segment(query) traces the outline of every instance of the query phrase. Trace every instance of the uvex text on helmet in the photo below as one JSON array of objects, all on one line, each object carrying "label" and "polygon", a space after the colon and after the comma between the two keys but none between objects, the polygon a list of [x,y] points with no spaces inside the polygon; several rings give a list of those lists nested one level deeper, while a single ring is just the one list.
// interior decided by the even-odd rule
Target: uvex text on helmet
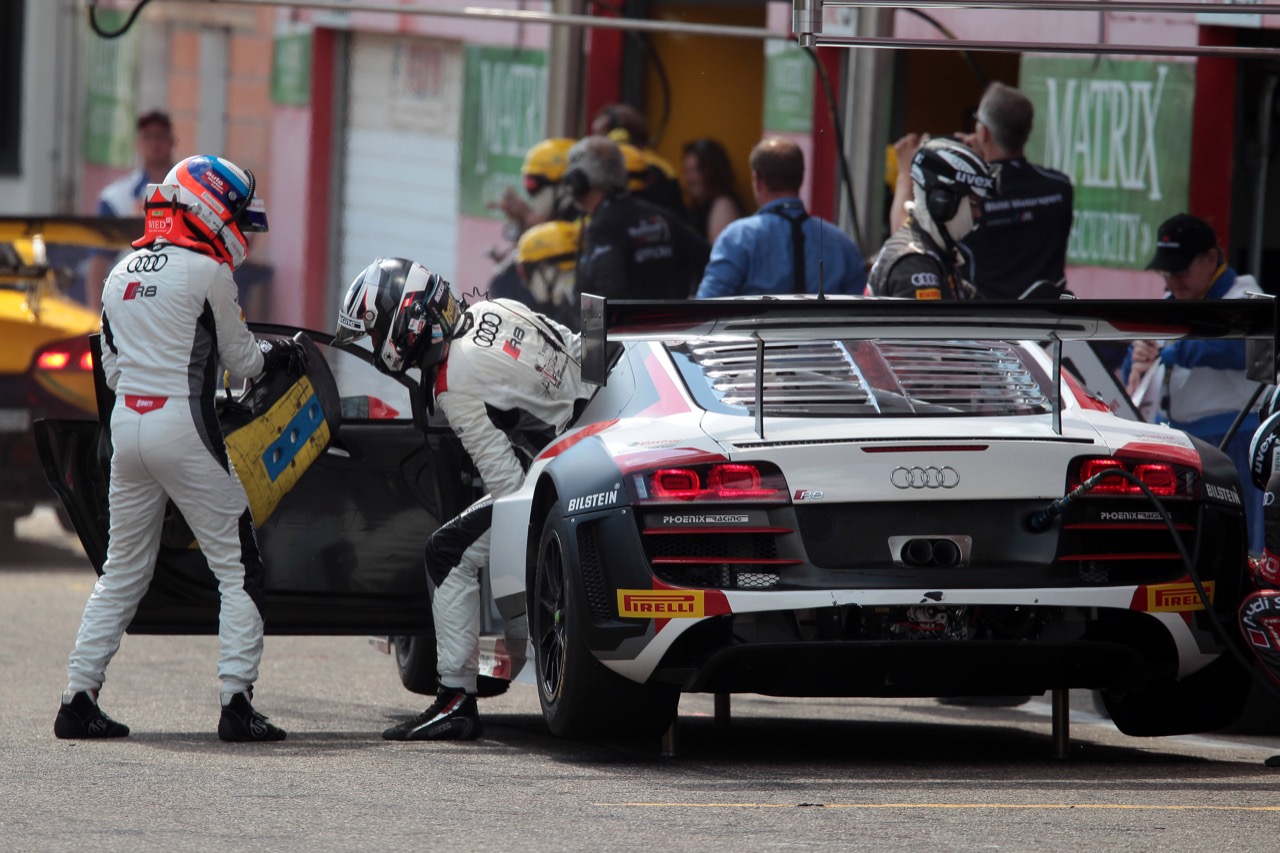
[{"label": "uvex text on helmet", "polygon": [[994,181],[985,163],[977,153],[958,141],[944,138],[930,140],[918,150],[913,160],[911,170],[912,180],[926,191],[939,187],[945,187],[962,195],[972,194],[984,199],[994,196]]}]

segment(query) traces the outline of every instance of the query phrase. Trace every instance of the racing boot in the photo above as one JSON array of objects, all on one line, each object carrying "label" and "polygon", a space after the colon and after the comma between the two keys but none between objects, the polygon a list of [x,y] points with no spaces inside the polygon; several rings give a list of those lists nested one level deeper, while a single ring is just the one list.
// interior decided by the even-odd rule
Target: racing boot
[{"label": "racing boot", "polygon": [[61,704],[54,723],[54,734],[58,739],[118,738],[127,736],[130,731],[129,727],[113,720],[102,711],[97,703],[97,691],[82,690],[74,692],[70,691],[64,692]]},{"label": "racing boot", "polygon": [[221,715],[218,727],[218,736],[222,741],[232,742],[283,741],[286,737],[286,732],[268,721],[267,717],[256,711],[251,704],[251,690],[230,694],[223,694]]},{"label": "racing boot", "polygon": [[442,687],[434,704],[421,714],[405,722],[387,729],[381,735],[388,740],[475,740],[483,734],[483,725],[479,717],[475,695],[458,690]]}]

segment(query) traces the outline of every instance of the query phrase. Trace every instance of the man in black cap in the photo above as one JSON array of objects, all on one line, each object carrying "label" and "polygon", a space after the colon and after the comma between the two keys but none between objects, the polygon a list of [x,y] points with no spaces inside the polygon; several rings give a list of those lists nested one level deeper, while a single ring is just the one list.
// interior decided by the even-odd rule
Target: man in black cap
[{"label": "man in black cap", "polygon": [[[1182,340],[1164,345],[1158,341],[1136,340],[1122,368],[1131,397],[1138,391],[1148,373],[1163,366],[1168,394],[1167,409],[1159,420],[1217,446],[1241,410],[1249,401],[1257,385],[1245,377],[1245,343],[1240,340]],[[1168,298],[1181,300],[1245,298],[1247,292],[1262,290],[1252,276],[1240,276],[1227,263],[1213,229],[1202,219],[1183,212],[1163,222],[1157,232],[1157,250],[1147,268],[1157,272],[1164,278]],[[1262,497],[1251,480],[1248,445],[1258,423],[1256,412],[1248,415],[1226,449],[1240,471],[1252,554],[1262,552]]]}]

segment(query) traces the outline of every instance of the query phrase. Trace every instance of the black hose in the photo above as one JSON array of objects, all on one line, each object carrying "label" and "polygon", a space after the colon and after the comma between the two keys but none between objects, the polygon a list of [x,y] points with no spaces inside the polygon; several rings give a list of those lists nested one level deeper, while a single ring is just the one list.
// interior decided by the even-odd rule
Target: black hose
[{"label": "black hose", "polygon": [[89,20],[90,26],[94,33],[104,39],[115,39],[123,35],[131,28],[142,9],[151,0],[140,0],[134,7],[121,27],[113,32],[104,31],[97,19],[97,5],[96,0],[91,0],[89,8]]},{"label": "black hose", "polygon": [[[924,20],[940,32],[949,40],[958,40],[956,34],[932,16],[918,9],[908,8],[905,11],[915,15]],[[960,48],[959,52],[977,78],[981,87],[985,90],[991,81],[977,63],[971,52]]]},{"label": "black hose", "polygon": [[1217,448],[1224,451],[1236,434],[1245,418],[1251,413],[1260,396],[1268,386],[1263,383],[1258,383],[1257,387],[1248,401],[1239,412]]}]

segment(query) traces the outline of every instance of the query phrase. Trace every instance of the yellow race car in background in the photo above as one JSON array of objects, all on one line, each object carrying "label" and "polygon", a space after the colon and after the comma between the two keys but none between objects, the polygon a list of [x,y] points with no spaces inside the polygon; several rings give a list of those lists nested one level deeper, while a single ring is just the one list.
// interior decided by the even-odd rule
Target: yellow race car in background
[{"label": "yellow race car in background", "polygon": [[36,452],[31,423],[42,417],[96,416],[97,409],[88,336],[99,329],[99,315],[69,293],[76,280],[74,266],[94,252],[119,252],[143,232],[141,220],[88,217],[0,217],[0,545],[13,539],[15,521],[31,512],[38,504],[55,502]]}]

